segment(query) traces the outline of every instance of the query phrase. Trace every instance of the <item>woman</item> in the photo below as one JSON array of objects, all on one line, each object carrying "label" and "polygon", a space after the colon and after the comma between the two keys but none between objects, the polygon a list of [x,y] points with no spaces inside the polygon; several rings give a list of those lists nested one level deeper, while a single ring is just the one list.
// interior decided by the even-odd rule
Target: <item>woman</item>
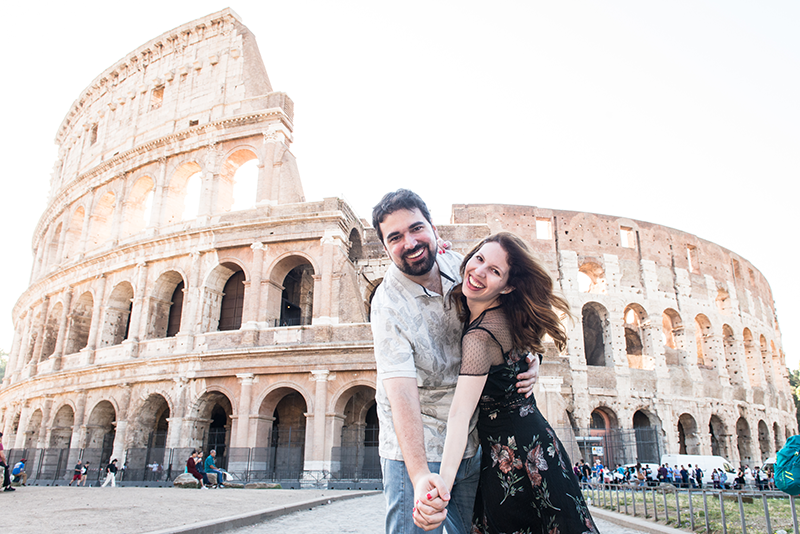
[{"label": "woman", "polygon": [[523,356],[529,351],[541,354],[544,350],[542,339],[547,334],[561,351],[567,343],[566,331],[554,309],[569,314],[569,303],[553,293],[553,282],[547,270],[533,258],[526,244],[514,234],[501,232],[485,239],[468,253],[461,266],[462,284],[454,293],[454,302],[467,326],[462,339],[462,363],[454,399],[449,413],[447,434],[440,473],[447,488],[451,487],[465,447],[471,418],[479,405],[478,429],[482,451],[481,476],[473,519],[473,532],[523,532],[555,534],[597,533],[596,528],[582,496],[578,480],[570,466],[570,459],[554,432],[537,408],[534,397],[526,398],[515,391],[515,376],[528,367]]},{"label": "woman", "polygon": [[187,472],[197,479],[200,487],[200,489],[208,489],[209,481],[205,472],[200,472],[197,466],[201,461],[200,452],[196,450],[193,450],[191,455],[187,461]]}]

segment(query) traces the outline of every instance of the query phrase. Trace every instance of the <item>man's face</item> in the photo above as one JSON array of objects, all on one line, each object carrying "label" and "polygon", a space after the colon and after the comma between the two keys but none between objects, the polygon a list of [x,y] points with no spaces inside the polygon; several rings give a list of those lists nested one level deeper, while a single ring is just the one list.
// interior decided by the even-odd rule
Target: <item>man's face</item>
[{"label": "man's face", "polygon": [[384,238],[384,247],[391,260],[404,273],[411,276],[418,276],[426,274],[431,270],[436,261],[437,237],[436,229],[425,218],[417,208],[413,210],[400,209],[388,215],[380,225]]}]

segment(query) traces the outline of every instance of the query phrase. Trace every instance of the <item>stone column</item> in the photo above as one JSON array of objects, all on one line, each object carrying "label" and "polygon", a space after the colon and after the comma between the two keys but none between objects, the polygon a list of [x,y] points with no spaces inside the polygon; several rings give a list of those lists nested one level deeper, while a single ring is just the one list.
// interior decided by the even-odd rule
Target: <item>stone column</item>
[{"label": "stone column", "polygon": [[190,350],[193,336],[197,330],[197,325],[200,324],[200,315],[202,312],[202,288],[200,287],[202,265],[200,252],[194,251],[191,254],[192,260],[190,270],[188,274],[188,286],[184,288],[184,300],[180,331],[177,337],[184,335],[186,336],[183,344],[186,348],[183,350]]},{"label": "stone column", "polygon": [[31,408],[26,400],[21,408],[20,421],[17,433],[15,437],[15,443],[13,448],[18,449],[24,448],[25,444],[25,434],[28,429],[27,428],[30,421]]},{"label": "stone column", "polygon": [[105,275],[101,274],[97,278],[95,297],[93,303],[92,319],[85,352],[84,365],[90,365],[94,363],[94,352],[96,349],[98,335],[104,321],[102,315],[104,294],[106,281]]},{"label": "stone column", "polygon": [[70,441],[70,449],[67,466],[70,467],[77,463],[81,451],[85,446],[86,430],[85,419],[85,411],[87,395],[85,390],[78,390],[75,405],[74,421],[72,431],[72,435]]},{"label": "stone column", "polygon": [[332,302],[332,291],[334,276],[334,258],[338,246],[343,240],[344,235],[339,232],[326,231],[320,242],[323,250],[322,255],[320,279],[314,276],[314,310],[312,324],[317,325],[338,324],[338,313]]},{"label": "stone column", "polygon": [[[170,414],[172,417],[168,418],[168,423],[167,448],[177,448],[181,446],[181,441],[182,427],[185,414],[184,415],[186,401],[185,397],[188,384],[188,378],[181,376],[173,378],[175,385],[175,412]],[[180,461],[179,464],[176,468],[180,467]]]},{"label": "stone column", "polygon": [[254,373],[244,373],[235,375],[240,382],[241,389],[238,410],[238,415],[236,421],[236,434],[235,443],[231,443],[231,447],[239,447],[244,448],[248,447],[250,428],[250,418],[252,387],[254,380]]},{"label": "stone column", "polygon": [[68,286],[62,298],[63,307],[61,316],[59,319],[59,324],[56,344],[53,355],[53,371],[57,371],[61,369],[62,360],[66,339],[67,327],[73,291],[72,287]]},{"label": "stone column", "polygon": [[50,413],[52,409],[53,401],[52,396],[46,395],[44,404],[42,408],[42,420],[40,426],[36,447],[42,449],[49,447],[49,440],[51,429],[49,428]]},{"label": "stone column", "polygon": [[311,372],[311,380],[316,382],[314,407],[310,457],[306,457],[304,471],[318,472],[326,470],[325,453],[326,442],[328,441],[325,436],[328,381],[335,377],[327,370],[316,370]]},{"label": "stone column", "polygon": [[118,467],[124,466],[126,453],[125,446],[127,442],[127,436],[128,414],[132,388],[131,384],[120,384],[121,392],[119,399],[119,409],[117,414],[116,429],[112,452],[112,458],[118,458]]},{"label": "stone column", "polygon": [[93,189],[87,197],[87,207],[85,211],[81,234],[77,249],[75,253],[74,259],[78,260],[82,259],[86,249],[86,242],[88,238],[88,234],[94,202],[95,191]]},{"label": "stone column", "polygon": [[201,185],[200,204],[198,212],[198,217],[208,217],[215,213],[217,195],[219,188],[219,161],[220,157],[219,148],[213,141],[206,147],[204,165]]},{"label": "stone column", "polygon": [[262,162],[259,166],[256,200],[256,204],[270,204],[277,203],[277,196],[274,192],[275,186],[275,167],[276,151],[282,157],[283,151],[279,149],[280,145],[279,135],[275,131],[268,130],[263,132],[263,145],[264,157]]},{"label": "stone column", "polygon": [[136,285],[134,288],[134,296],[132,305],[128,340],[136,342],[141,338],[141,320],[144,313],[143,305],[146,288],[147,270],[147,265],[145,261],[137,263],[137,270]]},{"label": "stone column", "polygon": [[6,372],[2,384],[5,387],[16,381],[16,371],[17,361],[20,351],[20,347],[22,340],[22,336],[25,324],[25,319],[17,319],[17,322],[15,326],[14,336],[11,349],[9,353],[9,357],[7,363]]},{"label": "stone column", "polygon": [[158,176],[155,182],[153,201],[151,208],[150,219],[148,226],[149,229],[158,229],[162,223],[162,214],[165,196],[169,194],[169,188],[166,187],[166,168],[167,159],[164,157],[159,158]]},{"label": "stone column", "polygon": [[[125,203],[121,201],[116,191],[112,191],[115,197],[114,208],[112,215],[112,220],[109,235],[110,241],[114,247],[119,241],[122,219],[122,214],[126,207]],[[120,177],[124,182],[125,178]],[[123,191],[120,195],[124,195]]]},{"label": "stone column", "polygon": [[260,242],[256,242],[251,245],[252,253],[252,260],[250,272],[250,280],[249,291],[245,291],[245,298],[242,322],[243,324],[242,328],[257,328],[257,325],[260,306],[262,272],[264,252],[266,247]]},{"label": "stone column", "polygon": [[33,308],[29,308],[26,313],[26,317],[20,340],[19,351],[15,360],[16,364],[15,377],[15,381],[23,373],[27,357],[29,351],[31,334],[33,327]]},{"label": "stone column", "polygon": [[40,306],[40,324],[36,326],[38,332],[36,342],[35,341],[33,356],[31,360],[31,376],[35,373],[36,369],[35,368],[40,361],[44,343],[45,331],[48,318],[49,306],[49,297],[45,295]]}]

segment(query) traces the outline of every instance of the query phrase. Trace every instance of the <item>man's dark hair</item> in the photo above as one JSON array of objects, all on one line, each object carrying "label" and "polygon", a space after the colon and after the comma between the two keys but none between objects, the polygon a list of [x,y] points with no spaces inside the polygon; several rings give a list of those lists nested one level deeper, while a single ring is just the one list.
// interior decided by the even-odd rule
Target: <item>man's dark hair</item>
[{"label": "man's dark hair", "polygon": [[383,243],[384,239],[382,232],[380,228],[380,223],[389,215],[401,209],[405,209],[411,211],[418,209],[427,221],[432,224],[430,213],[424,201],[415,193],[406,189],[399,189],[394,192],[387,193],[373,209],[372,218],[372,224],[376,231],[380,241]]}]

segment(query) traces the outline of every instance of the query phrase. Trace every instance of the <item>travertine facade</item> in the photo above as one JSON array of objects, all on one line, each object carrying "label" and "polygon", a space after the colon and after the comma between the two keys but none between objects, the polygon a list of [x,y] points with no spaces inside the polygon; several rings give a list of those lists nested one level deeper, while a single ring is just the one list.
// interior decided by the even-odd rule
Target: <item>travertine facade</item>
[{"label": "travertine facade", "polygon": [[[231,450],[276,446],[280,429],[295,429],[302,442],[301,464],[306,473],[339,472],[348,447],[364,450],[365,438],[377,424],[374,413],[375,368],[368,320],[370,298],[388,264],[374,232],[339,198],[306,203],[292,151],[293,103],[285,93],[273,92],[253,36],[231,10],[225,10],[175,29],[147,43],[101,74],[77,99],[58,131],[59,157],[53,172],[49,203],[33,236],[35,260],[30,284],[13,310],[16,333],[0,397],[0,424],[8,449],[100,449],[120,459],[131,450],[218,446]],[[528,239],[550,268],[575,310],[567,355],[547,354],[537,395],[555,427],[602,428],[662,427],[668,452],[720,453],[735,461],[759,462],[797,430],[772,297],[766,280],[749,262],[710,242],[661,226],[615,217],[518,206],[454,205],[452,223],[438,228],[462,252],[487,233],[507,228]],[[257,162],[257,184],[248,192],[236,171],[248,161]],[[234,197],[255,199],[252,207],[234,210]]]}]

